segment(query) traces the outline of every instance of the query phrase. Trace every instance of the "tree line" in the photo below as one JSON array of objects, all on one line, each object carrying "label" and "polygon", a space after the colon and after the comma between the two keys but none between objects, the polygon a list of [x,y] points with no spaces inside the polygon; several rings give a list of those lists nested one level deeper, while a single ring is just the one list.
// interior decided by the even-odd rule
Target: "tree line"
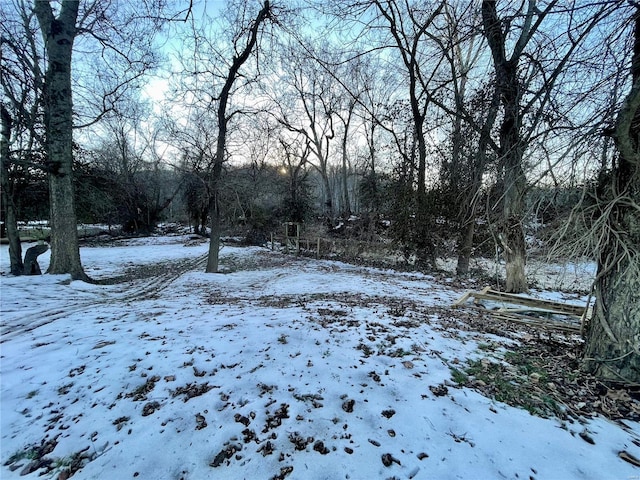
[{"label": "tree line", "polygon": [[[640,380],[639,332],[640,316],[640,218],[639,197],[640,7],[634,0],[549,0],[458,2],[442,0],[230,1],[223,6],[202,1],[128,3],[91,0],[11,0],[2,11],[2,203],[12,267],[21,265],[21,250],[16,228],[21,204],[33,208],[20,186],[46,178],[52,254],[49,273],[70,273],[73,279],[90,280],[82,269],[76,228],[79,212],[111,216],[132,229],[150,229],[178,197],[211,237],[207,272],[217,272],[220,231],[231,210],[258,225],[260,215],[278,208],[282,216],[298,221],[319,214],[328,227],[353,213],[375,220],[389,219],[396,241],[425,265],[434,264],[440,240],[436,226],[445,221],[456,239],[459,274],[465,275],[478,238],[478,224],[488,225],[492,240],[505,258],[505,290],[519,293],[527,290],[525,226],[533,192],[582,192],[558,234],[557,244],[595,259],[599,265],[595,283],[596,311],[588,332],[585,366],[608,380]],[[144,102],[145,82],[162,71],[166,75],[163,101]],[[245,198],[251,184],[267,186],[259,203]]]}]

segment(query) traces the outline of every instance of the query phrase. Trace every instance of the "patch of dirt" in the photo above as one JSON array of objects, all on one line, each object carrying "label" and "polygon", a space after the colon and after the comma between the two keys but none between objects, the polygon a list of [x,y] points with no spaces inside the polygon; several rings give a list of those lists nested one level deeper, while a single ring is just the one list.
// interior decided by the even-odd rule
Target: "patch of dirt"
[{"label": "patch of dirt", "polygon": [[131,392],[125,395],[126,398],[131,398],[135,401],[143,401],[147,399],[147,394],[151,392],[155,388],[155,384],[160,380],[160,376],[153,376],[148,378],[146,382],[142,385],[138,387]]},{"label": "patch of dirt", "polygon": [[190,383],[184,386],[179,387],[173,391],[171,393],[174,398],[180,395],[184,395],[183,400],[185,402],[192,398],[194,398],[202,395],[217,387],[213,385],[209,385],[207,382],[202,384]]},{"label": "patch of dirt", "polygon": [[640,420],[640,389],[635,386],[606,384],[581,370],[584,342],[579,336],[545,331],[531,327],[504,322],[482,314],[469,315],[454,309],[455,315],[447,320],[464,330],[489,333],[518,341],[517,345],[484,344],[480,346],[485,352],[486,358],[452,366],[453,378],[459,385],[472,388],[487,396],[514,406],[524,408],[534,414],[544,417],[556,416],[564,420],[578,420],[582,417],[593,417],[600,415],[613,420],[627,419],[636,421]]}]

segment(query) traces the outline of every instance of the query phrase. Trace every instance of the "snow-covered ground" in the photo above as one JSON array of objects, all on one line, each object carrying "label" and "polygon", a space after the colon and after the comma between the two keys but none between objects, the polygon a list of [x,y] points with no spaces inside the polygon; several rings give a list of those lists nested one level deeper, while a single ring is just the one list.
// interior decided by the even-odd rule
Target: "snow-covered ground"
[{"label": "snow-covered ground", "polygon": [[[75,463],[85,465],[72,476],[79,479],[271,479],[443,479],[640,479],[640,470],[619,457],[621,450],[640,458],[640,425],[629,420],[625,427],[600,417],[572,423],[536,417],[523,410],[499,403],[451,382],[451,366],[479,354],[477,347],[488,335],[445,328],[447,307],[462,293],[425,275],[289,257],[260,248],[224,247],[221,261],[229,273],[216,275],[202,273],[207,244],[188,244],[186,237],[153,237],[101,247],[83,247],[81,253],[87,273],[96,279],[116,276],[137,265],[158,265],[155,275],[109,286],[70,282],[66,276],[1,277],[1,479],[36,478],[45,470],[48,478],[66,478],[63,471]],[[8,271],[7,246],[1,246],[0,271]],[[48,465],[32,463],[36,457],[52,460]],[[43,272],[50,257],[39,257]]]}]

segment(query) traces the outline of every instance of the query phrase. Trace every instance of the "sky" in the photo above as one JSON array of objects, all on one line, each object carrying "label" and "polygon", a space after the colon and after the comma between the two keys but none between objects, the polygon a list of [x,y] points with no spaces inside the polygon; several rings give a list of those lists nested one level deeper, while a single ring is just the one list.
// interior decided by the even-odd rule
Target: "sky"
[{"label": "sky", "polygon": [[[80,248],[85,268],[93,278],[108,278],[134,268],[157,266],[141,278],[117,285],[95,285],[69,281],[68,276],[9,277],[6,245],[0,248],[2,335],[0,341],[0,478],[39,478],[45,467],[21,477],[42,444],[52,468],[43,478],[55,478],[76,457],[84,464],[73,479],[135,478],[156,479],[248,478],[331,479],[413,478],[418,479],[636,479],[640,471],[617,456],[621,450],[640,458],[640,424],[626,420],[626,427],[600,417],[568,421],[541,418],[457,386],[451,379],[451,366],[485,355],[478,347],[489,342],[496,346],[494,361],[515,341],[500,336],[458,329],[449,322],[446,308],[464,292],[446,281],[417,273],[404,273],[284,255],[265,248],[224,246],[220,256],[225,274],[202,274],[207,243],[184,236],[159,236]],[[49,265],[47,253],[40,257],[43,270]],[[589,443],[580,436],[586,433],[595,443]],[[560,293],[546,292],[547,296],[562,298]]]}]

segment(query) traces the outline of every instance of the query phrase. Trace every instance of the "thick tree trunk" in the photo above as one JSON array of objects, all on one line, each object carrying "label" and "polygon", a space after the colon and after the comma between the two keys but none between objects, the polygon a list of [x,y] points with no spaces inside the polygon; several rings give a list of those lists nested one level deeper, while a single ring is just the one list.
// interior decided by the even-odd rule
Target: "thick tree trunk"
[{"label": "thick tree trunk", "polygon": [[6,233],[9,243],[10,271],[12,275],[20,275],[23,271],[22,252],[17,223],[17,218],[15,205],[13,198],[11,184],[9,177],[10,153],[10,147],[12,123],[12,119],[10,114],[2,104],[1,109],[1,117],[0,154],[0,183],[2,207],[4,211],[4,218]]},{"label": "thick tree trunk", "polygon": [[74,196],[73,173],[73,140],[72,136],[73,116],[71,77],[71,67],[73,44],[77,32],[75,26],[79,5],[77,1],[65,0],[62,4],[59,16],[55,19],[49,2],[35,1],[34,8],[42,33],[48,60],[44,88],[44,114],[47,162],[49,176],[50,196],[51,258],[48,273],[55,274],[71,274],[73,279],[88,280],[80,261]]},{"label": "thick tree trunk", "polygon": [[635,32],[634,54],[632,61],[632,88],[618,115],[614,138],[619,154],[618,162],[613,170],[608,202],[601,210],[608,215],[603,224],[606,230],[592,233],[607,240],[600,247],[598,262],[598,272],[595,283],[596,299],[594,315],[590,322],[587,332],[584,362],[584,368],[604,380],[640,385],[640,6],[634,12]]},{"label": "thick tree trunk", "polygon": [[460,276],[468,275],[470,263],[470,259],[473,247],[473,241],[475,230],[475,208],[470,212],[470,216],[466,219],[459,232],[458,249],[458,255],[456,269],[456,274]]},{"label": "thick tree trunk", "polygon": [[516,293],[524,292],[529,288],[525,274],[526,244],[522,225],[524,192],[525,188],[525,178],[520,163],[522,158],[517,154],[508,154],[506,161],[511,163],[505,167],[503,202],[503,216],[501,232],[501,240],[503,245],[506,263],[506,291]]},{"label": "thick tree trunk", "polygon": [[521,129],[522,121],[520,109],[521,91],[518,76],[518,54],[514,53],[511,59],[507,59],[505,49],[507,40],[500,20],[497,14],[495,1],[483,0],[482,7],[484,33],[492,53],[496,78],[496,86],[503,108],[503,117],[500,129],[499,161],[503,172],[502,217],[500,237],[506,260],[506,291],[516,293],[526,291],[528,287],[525,274],[525,261],[526,247],[522,225],[526,184],[526,179],[522,167],[523,147],[521,137]]},{"label": "thick tree trunk", "polygon": [[[584,368],[601,379],[610,381],[640,384],[640,259],[636,255],[635,259],[627,259],[619,265],[610,265],[611,270],[604,272],[605,265],[599,264],[599,272],[603,274],[596,283],[596,300],[594,316],[591,320],[587,330],[587,340],[584,355]],[[640,245],[640,236],[636,236],[637,245]]]},{"label": "thick tree trunk", "polygon": [[528,288],[525,272],[525,263],[526,247],[522,223],[524,210],[524,198],[526,186],[526,179],[522,166],[522,159],[523,155],[520,134],[521,127],[520,106],[520,88],[518,80],[516,66],[511,62],[507,62],[496,71],[500,76],[497,85],[502,101],[504,111],[500,132],[499,160],[503,168],[502,221],[500,237],[505,254],[506,266],[506,291],[516,293],[525,292]]}]

